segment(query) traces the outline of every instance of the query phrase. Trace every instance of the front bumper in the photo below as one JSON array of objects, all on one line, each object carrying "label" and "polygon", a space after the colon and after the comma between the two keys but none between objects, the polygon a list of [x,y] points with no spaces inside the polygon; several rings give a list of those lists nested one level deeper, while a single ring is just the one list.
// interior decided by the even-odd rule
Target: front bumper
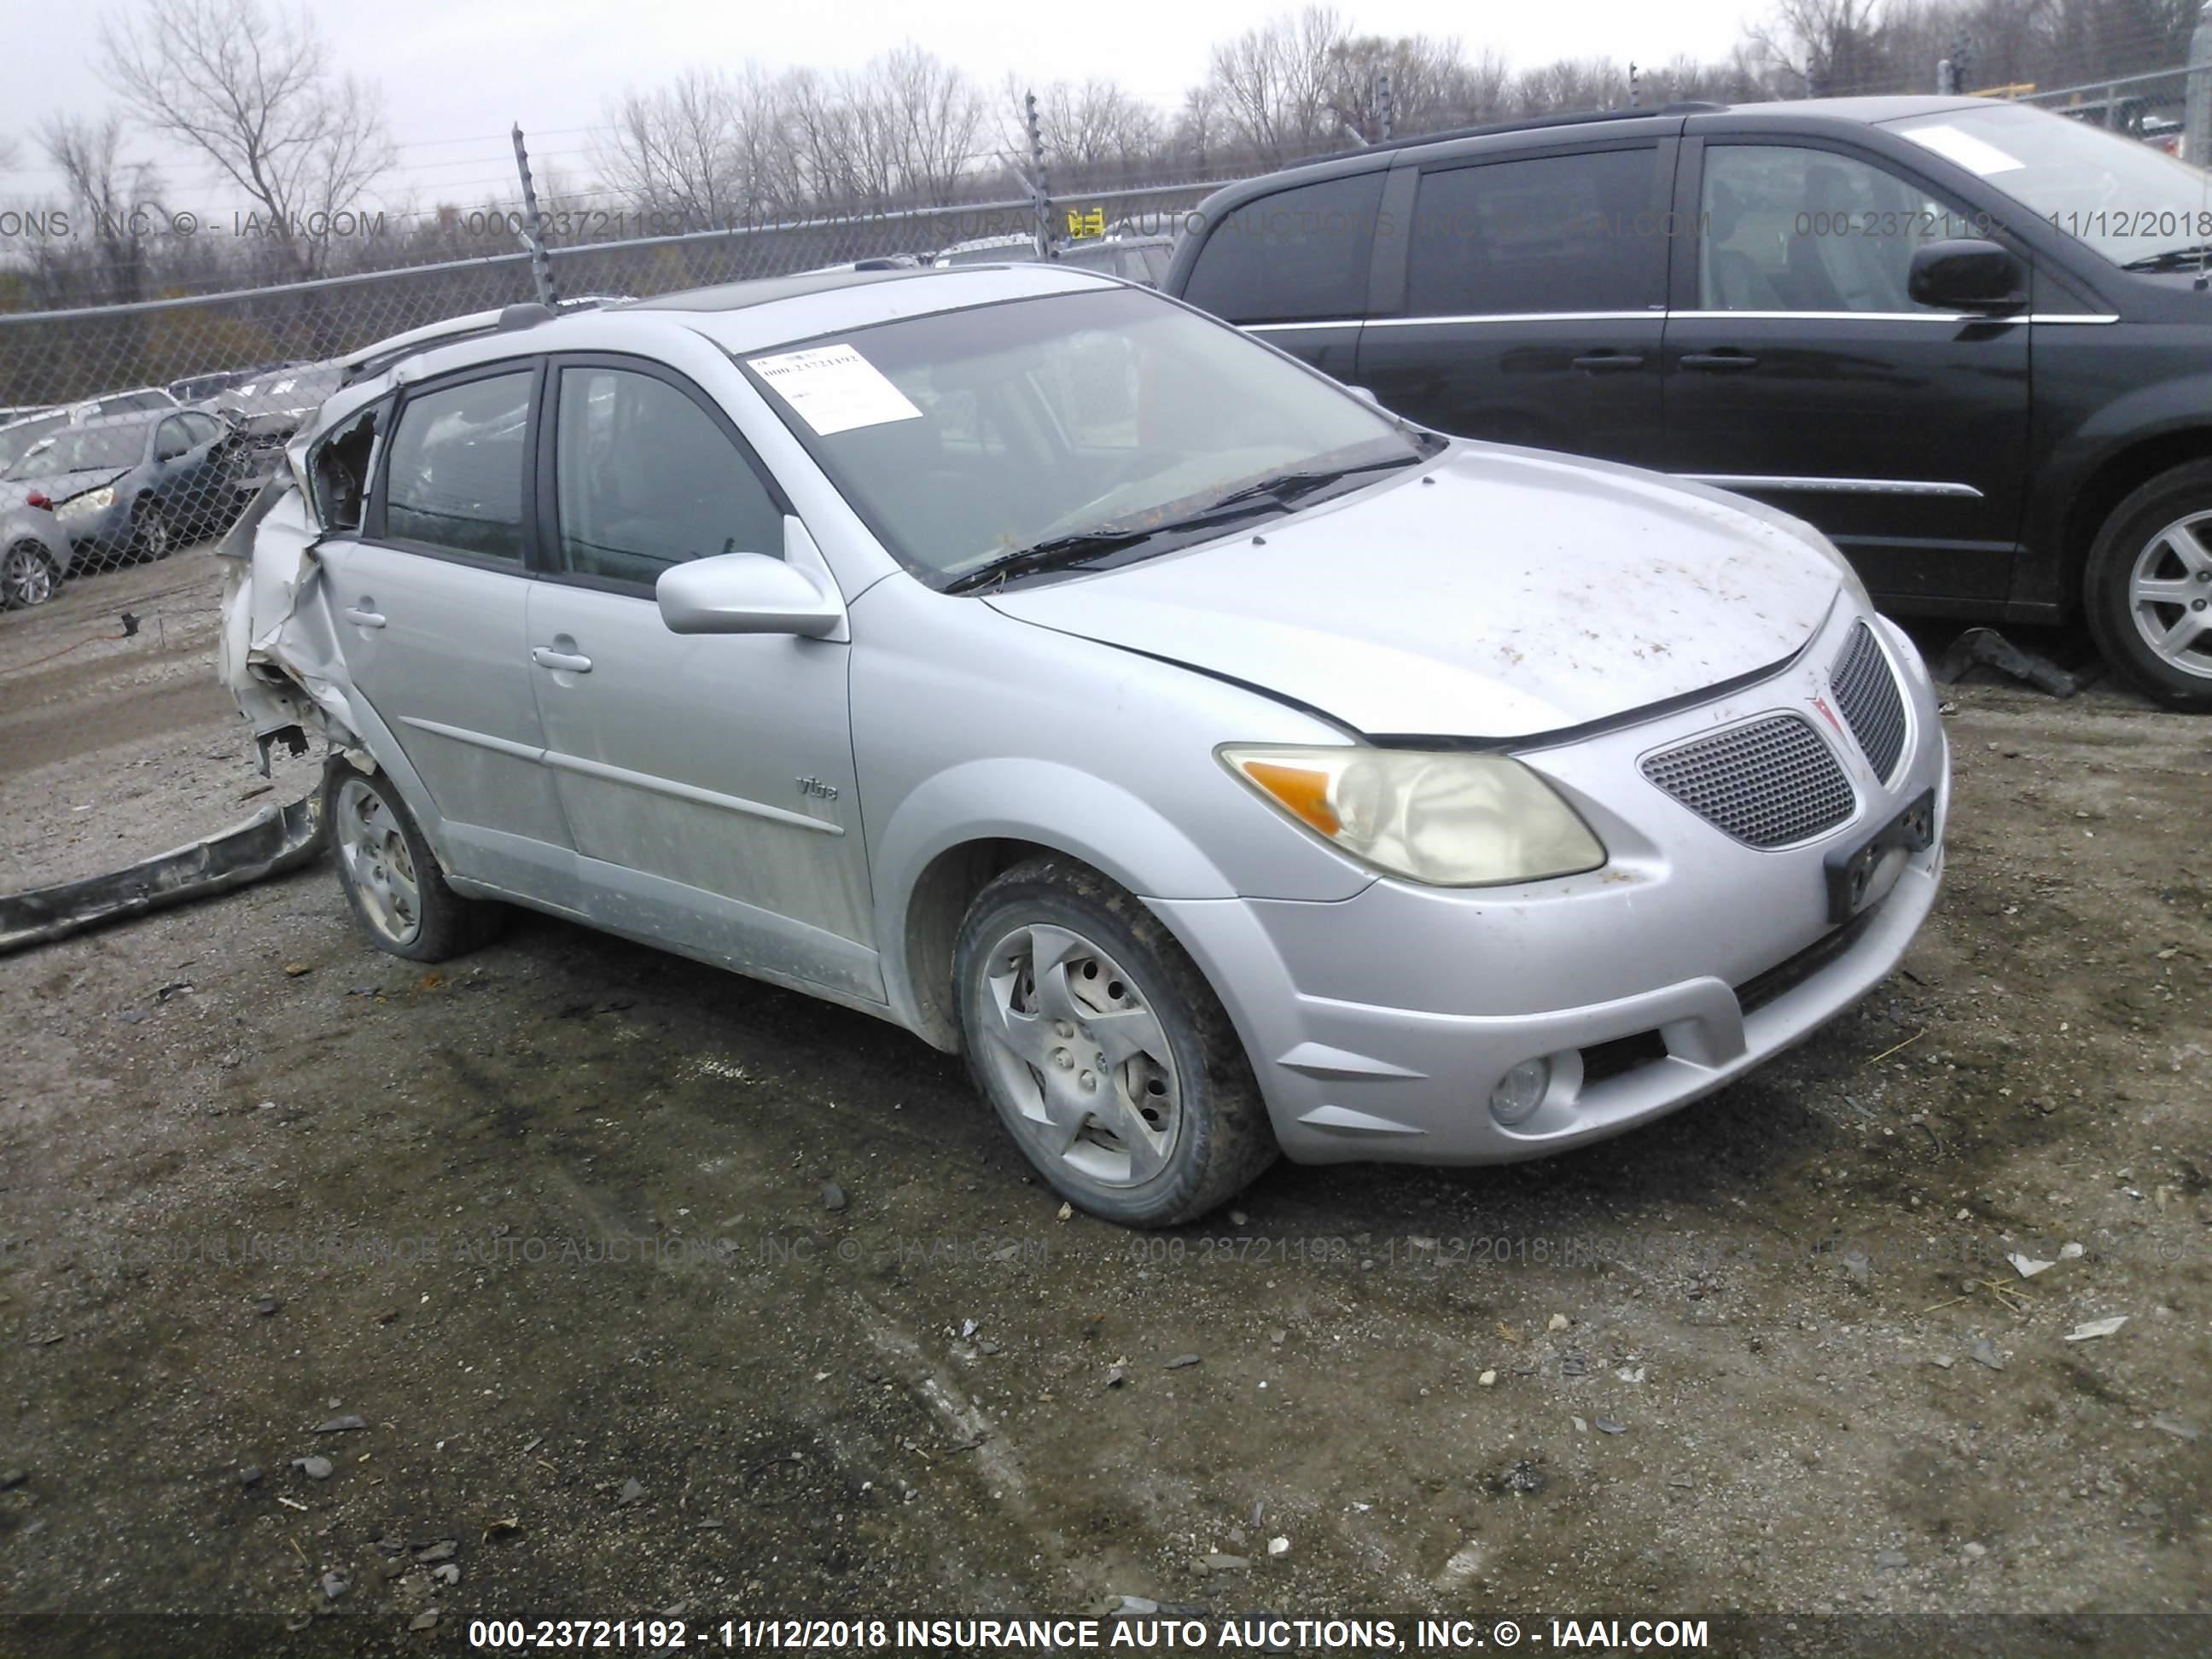
[{"label": "front bumper", "polygon": [[[1522,757],[1574,801],[1608,846],[1609,864],[1591,874],[1516,888],[1441,890],[1387,879],[1334,904],[1251,900],[1153,902],[1217,988],[1247,1044],[1282,1148],[1297,1161],[1504,1162],[1535,1157],[1616,1133],[1712,1092],[1783,1051],[1850,1006],[1892,971],[1933,905],[1941,877],[1950,769],[1932,688],[1909,640],[1885,623],[1876,629],[1905,703],[1909,731],[1893,777],[1878,779],[1852,738],[1820,707],[1836,643],[1856,617],[1843,605],[1811,648],[1779,674],[1718,702]],[[1856,803],[1846,822],[1801,845],[1765,852],[1731,839],[1644,779],[1640,757],[1746,718],[1778,711],[1805,714],[1843,763]],[[1866,842],[1917,798],[1934,795],[1936,839],[1904,860],[1887,895],[1840,927],[1831,920],[1828,855]],[[1548,1059],[1552,1082],[1532,1117],[1508,1128],[1489,1113],[1490,1093],[1516,1065]]]}]

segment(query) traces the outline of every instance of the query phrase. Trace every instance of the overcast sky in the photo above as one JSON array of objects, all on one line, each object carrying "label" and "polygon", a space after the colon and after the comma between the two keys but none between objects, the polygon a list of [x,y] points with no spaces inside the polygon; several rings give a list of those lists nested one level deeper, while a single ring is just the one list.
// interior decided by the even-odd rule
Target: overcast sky
[{"label": "overcast sky", "polygon": [[[651,0],[374,0],[370,3],[316,6],[319,24],[344,64],[382,88],[402,166],[384,194],[476,204],[513,184],[507,127],[519,119],[530,135],[533,158],[580,182],[590,172],[588,127],[601,122],[610,94],[660,83],[691,66],[759,60],[770,67],[849,68],[910,37],[994,90],[1011,70],[1036,83],[1103,76],[1166,108],[1204,74],[1209,46],[1285,9],[1280,0],[1219,0],[1200,8],[1176,0],[946,0],[924,7],[882,0],[812,0],[808,3],[687,4]],[[1521,68],[1565,56],[1602,55],[1657,64],[1679,52],[1718,57],[1735,41],[1750,6],[1735,0],[1692,0],[1666,7],[1644,0],[1579,0],[1574,4],[1444,4],[1443,0],[1367,0],[1338,8],[1363,33],[1455,35],[1472,51],[1491,46]],[[0,176],[0,201],[44,195],[56,184],[29,135],[48,112],[102,110],[111,99],[97,76],[94,28],[78,25],[57,36],[46,0],[0,0],[6,39],[24,48],[0,54],[0,134],[19,141],[15,168]],[[239,205],[234,189],[212,186],[200,167],[141,138],[137,150],[163,165],[177,202],[216,211]]]}]

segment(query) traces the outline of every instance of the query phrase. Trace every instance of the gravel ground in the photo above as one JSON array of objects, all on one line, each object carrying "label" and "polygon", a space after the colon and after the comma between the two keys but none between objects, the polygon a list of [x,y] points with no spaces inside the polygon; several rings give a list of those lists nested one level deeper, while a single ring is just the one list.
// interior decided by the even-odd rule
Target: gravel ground
[{"label": "gravel ground", "polygon": [[[2209,1276],[2212,727],[2098,688],[2071,702],[1975,684],[1948,708],[1958,776],[1946,894],[1900,973],[1814,1041],[1757,1077],[1643,1132],[1543,1164],[1462,1171],[1279,1168],[1206,1226],[1142,1237],[1057,1213],[948,1059],[866,1018],[534,916],[477,956],[427,972],[366,945],[327,866],[6,959],[0,985],[0,1612],[241,1614],[276,1648],[461,1652],[478,1617],[1047,1613],[1103,1609],[1125,1595],[1210,1610],[1620,1613],[2212,1612],[2212,1276]],[[196,554],[72,585],[53,605],[0,618],[0,888],[87,875],[206,833],[310,786],[311,763],[281,765],[268,795],[212,673],[213,562]],[[2112,1335],[2069,1343],[2077,1325],[2122,1315]]]}]

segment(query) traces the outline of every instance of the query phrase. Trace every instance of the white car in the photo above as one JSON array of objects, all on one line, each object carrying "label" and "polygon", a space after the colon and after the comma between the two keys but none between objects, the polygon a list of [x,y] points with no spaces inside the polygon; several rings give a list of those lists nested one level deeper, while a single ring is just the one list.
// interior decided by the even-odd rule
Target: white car
[{"label": "white car", "polygon": [[1720,1088],[1837,1015],[1892,970],[1936,896],[1948,749],[1922,663],[1826,540],[1797,520],[1715,490],[1623,467],[1448,438],[1407,425],[1278,350],[1150,290],[1071,269],[1024,266],[802,276],[704,290],[431,343],[336,393],[289,453],[300,490],[266,492],[229,540],[221,672],[264,743],[320,734],[338,749],[325,793],[344,890],[373,944],[428,961],[486,939],[507,902],[541,908],[873,1014],[968,1057],[979,1089],[1047,1181],[1085,1209],[1133,1224],[1187,1221],[1231,1197],[1273,1158],[1476,1163],[1540,1156],[1622,1131]]}]

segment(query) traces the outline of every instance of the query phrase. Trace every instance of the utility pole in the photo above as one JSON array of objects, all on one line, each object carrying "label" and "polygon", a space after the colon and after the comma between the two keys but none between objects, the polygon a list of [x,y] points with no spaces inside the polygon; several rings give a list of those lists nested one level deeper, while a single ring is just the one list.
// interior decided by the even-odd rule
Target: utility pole
[{"label": "utility pole", "polygon": [[1036,94],[1032,91],[1026,94],[1024,101],[1032,165],[1032,191],[1036,204],[1037,256],[1042,260],[1052,258],[1051,199]]},{"label": "utility pole", "polygon": [[538,301],[550,307],[558,305],[558,297],[550,264],[550,258],[544,238],[543,219],[537,198],[522,128],[517,124],[513,126],[512,136],[520,179],[524,213],[524,222],[521,238],[531,252],[532,273]]}]

